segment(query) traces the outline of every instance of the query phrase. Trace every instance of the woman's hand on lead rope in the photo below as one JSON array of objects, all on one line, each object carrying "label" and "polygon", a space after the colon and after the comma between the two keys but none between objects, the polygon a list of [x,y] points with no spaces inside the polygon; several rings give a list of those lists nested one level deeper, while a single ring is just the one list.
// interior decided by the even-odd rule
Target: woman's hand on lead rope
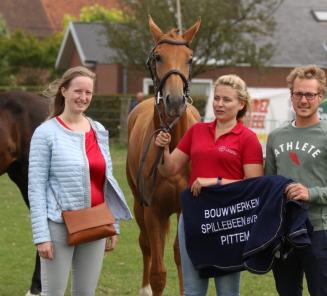
[{"label": "woman's hand on lead rope", "polygon": [[118,242],[118,235],[113,235],[115,236],[109,237],[106,239],[105,252],[109,252],[114,250],[115,249]]},{"label": "woman's hand on lead rope", "polygon": [[203,187],[211,186],[212,185],[216,185],[217,183],[217,178],[202,178],[198,177],[193,183],[191,187],[191,191],[194,197],[199,195],[202,188]]},{"label": "woman's hand on lead rope", "polygon": [[158,135],[156,136],[155,143],[158,147],[168,147],[171,141],[171,136],[170,134],[166,132],[160,131]]},{"label": "woman's hand on lead rope", "polygon": [[44,259],[52,260],[54,257],[54,252],[53,243],[50,241],[38,244],[37,245],[37,250],[40,257]]}]

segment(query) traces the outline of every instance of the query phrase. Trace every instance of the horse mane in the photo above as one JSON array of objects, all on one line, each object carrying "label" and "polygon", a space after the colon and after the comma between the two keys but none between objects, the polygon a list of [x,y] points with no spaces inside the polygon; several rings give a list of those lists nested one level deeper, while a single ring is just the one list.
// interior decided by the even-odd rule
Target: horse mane
[{"label": "horse mane", "polygon": [[47,104],[46,100],[38,95],[33,93],[18,91],[11,91],[13,92],[8,92],[0,94],[0,109],[10,111],[12,115],[16,116],[20,115],[28,110],[26,106],[29,104],[33,104],[36,108],[41,104]]},{"label": "horse mane", "polygon": [[5,97],[5,98],[0,100],[0,109],[5,110],[7,110],[11,111],[12,114],[17,116],[23,113],[24,111],[24,107],[21,101],[15,100],[14,100],[11,98],[9,98]]}]

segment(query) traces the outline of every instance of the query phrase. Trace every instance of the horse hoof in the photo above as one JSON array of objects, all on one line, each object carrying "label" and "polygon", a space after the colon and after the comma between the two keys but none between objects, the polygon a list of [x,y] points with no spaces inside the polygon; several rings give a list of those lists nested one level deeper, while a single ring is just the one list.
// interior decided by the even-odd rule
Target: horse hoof
[{"label": "horse hoof", "polygon": [[152,290],[150,285],[148,285],[140,289],[140,293],[138,294],[141,296],[152,296],[153,294],[152,295]]},{"label": "horse hoof", "polygon": [[31,293],[31,292],[29,289],[25,295],[26,296],[37,296],[41,294],[39,293],[35,294]]}]

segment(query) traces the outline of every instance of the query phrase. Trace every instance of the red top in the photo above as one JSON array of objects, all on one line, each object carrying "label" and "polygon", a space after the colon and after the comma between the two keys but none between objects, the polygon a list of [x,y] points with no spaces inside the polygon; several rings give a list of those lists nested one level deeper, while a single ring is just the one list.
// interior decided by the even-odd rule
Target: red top
[{"label": "red top", "polygon": [[[105,171],[105,162],[96,139],[96,136],[94,131],[91,127],[90,131],[85,133],[85,146],[87,158],[89,163],[89,167],[91,188],[91,207],[95,206],[104,202],[104,193]],[[56,117],[59,123],[66,128],[72,130],[58,117]]]},{"label": "red top", "polygon": [[209,178],[218,177],[229,179],[243,179],[244,175],[243,164],[263,164],[263,159],[262,148],[255,133],[243,125],[241,121],[229,132],[221,136],[215,141],[215,135],[216,121],[208,123],[197,123],[190,128],[183,137],[176,147],[189,156],[191,161],[191,176],[189,182],[189,186],[193,183],[197,177]]}]

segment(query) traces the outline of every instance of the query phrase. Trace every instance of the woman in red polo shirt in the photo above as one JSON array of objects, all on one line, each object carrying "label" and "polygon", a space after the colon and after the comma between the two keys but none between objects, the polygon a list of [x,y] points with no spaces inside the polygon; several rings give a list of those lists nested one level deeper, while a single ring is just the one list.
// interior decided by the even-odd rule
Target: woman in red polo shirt
[{"label": "woman in red polo shirt", "polygon": [[[250,99],[245,82],[239,77],[235,75],[225,75],[218,78],[214,86],[214,95],[213,108],[215,116],[215,121],[207,123],[201,122],[194,125],[188,130],[175,149],[170,154],[169,145],[171,138],[169,133],[160,132],[155,141],[156,145],[164,148],[164,164],[159,167],[160,173],[165,176],[171,176],[181,171],[190,163],[191,167],[191,173],[189,185],[194,196],[198,196],[202,187],[218,184],[226,184],[247,178],[263,175],[263,160],[262,149],[255,133],[243,125],[241,119],[246,113]],[[182,264],[184,291],[184,296],[206,296],[208,285],[208,279],[202,279],[194,268],[186,251],[183,216],[181,215],[179,226],[179,239]],[[230,296],[238,296],[240,288],[240,272],[216,277],[215,282],[217,295]]]}]

